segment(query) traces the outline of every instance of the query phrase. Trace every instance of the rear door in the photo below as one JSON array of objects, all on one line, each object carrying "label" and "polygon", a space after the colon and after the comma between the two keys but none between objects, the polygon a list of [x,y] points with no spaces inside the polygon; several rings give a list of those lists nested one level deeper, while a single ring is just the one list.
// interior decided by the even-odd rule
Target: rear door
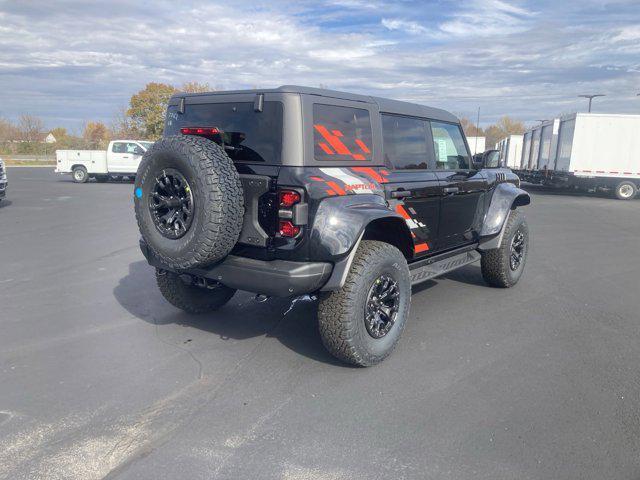
[{"label": "rear door", "polygon": [[481,171],[473,169],[471,165],[469,152],[460,126],[456,124],[434,121],[430,122],[436,165],[436,174],[442,185],[443,193],[441,204],[438,237],[438,246],[440,250],[445,250],[471,243],[476,240],[481,226],[483,209],[483,197],[487,187],[487,180]]},{"label": "rear door", "polygon": [[382,114],[383,146],[385,163],[393,167],[388,177],[388,182],[385,186],[385,192],[388,200],[395,210],[403,216],[412,233],[414,244],[414,256],[419,257],[432,253],[437,247],[440,204],[442,188],[436,174],[433,170],[434,162],[429,123],[426,119],[390,114]]}]

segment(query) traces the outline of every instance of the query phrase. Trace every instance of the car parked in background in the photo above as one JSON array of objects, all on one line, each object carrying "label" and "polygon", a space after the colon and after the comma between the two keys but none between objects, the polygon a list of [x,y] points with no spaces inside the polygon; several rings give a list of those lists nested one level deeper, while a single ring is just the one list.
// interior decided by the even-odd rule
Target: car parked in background
[{"label": "car parked in background", "polygon": [[109,143],[107,150],[56,150],[56,173],[65,174],[71,173],[74,181],[78,183],[85,183],[91,178],[95,178],[99,182],[104,182],[114,176],[122,176],[135,175],[142,156],[154,142],[135,140],[114,140]]}]

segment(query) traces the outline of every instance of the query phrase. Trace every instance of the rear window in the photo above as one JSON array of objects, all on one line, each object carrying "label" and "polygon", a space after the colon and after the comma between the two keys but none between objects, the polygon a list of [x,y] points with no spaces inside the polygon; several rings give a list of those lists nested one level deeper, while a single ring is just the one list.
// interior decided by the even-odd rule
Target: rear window
[{"label": "rear window", "polygon": [[315,104],[313,108],[314,144],[314,159],[321,161],[370,161],[372,157],[372,132],[369,112],[363,109],[319,104]]},{"label": "rear window", "polygon": [[165,135],[179,135],[181,127],[217,127],[222,133],[222,137],[227,153],[233,161],[261,162],[271,164],[281,163],[283,111],[282,102],[266,101],[262,112],[255,112],[253,102],[217,103],[186,105],[184,114],[177,114],[177,106],[169,106],[165,126]]},{"label": "rear window", "polygon": [[429,164],[430,154],[427,143],[428,133],[428,125],[427,121],[415,118],[382,114],[383,138],[383,145],[385,160],[392,163],[396,169],[429,169]]}]

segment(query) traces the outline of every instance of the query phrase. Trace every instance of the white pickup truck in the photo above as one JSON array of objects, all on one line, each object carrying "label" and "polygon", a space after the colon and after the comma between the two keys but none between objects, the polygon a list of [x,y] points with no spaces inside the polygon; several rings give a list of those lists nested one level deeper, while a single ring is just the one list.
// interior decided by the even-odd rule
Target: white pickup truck
[{"label": "white pickup truck", "polygon": [[88,182],[89,178],[94,178],[99,182],[105,182],[111,177],[135,175],[142,156],[154,142],[135,140],[115,140],[110,142],[106,151],[100,150],[56,150],[56,173],[65,174],[71,173],[74,181],[78,183]]}]

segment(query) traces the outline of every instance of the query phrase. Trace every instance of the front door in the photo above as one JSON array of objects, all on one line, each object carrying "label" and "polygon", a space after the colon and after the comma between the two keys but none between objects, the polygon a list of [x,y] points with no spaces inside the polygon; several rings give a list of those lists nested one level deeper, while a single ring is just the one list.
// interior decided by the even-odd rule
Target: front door
[{"label": "front door", "polygon": [[470,155],[462,132],[459,125],[432,121],[430,122],[436,161],[436,174],[442,185],[443,193],[441,204],[438,237],[438,250],[446,250],[474,242],[477,238],[478,231],[481,226],[483,208],[482,199],[487,187],[487,180],[481,171],[473,169],[470,160]]},{"label": "front door", "polygon": [[109,172],[120,173],[134,173],[136,172],[144,151],[141,146],[134,142],[114,142],[112,145],[112,150],[108,156],[109,162],[108,168]]}]

